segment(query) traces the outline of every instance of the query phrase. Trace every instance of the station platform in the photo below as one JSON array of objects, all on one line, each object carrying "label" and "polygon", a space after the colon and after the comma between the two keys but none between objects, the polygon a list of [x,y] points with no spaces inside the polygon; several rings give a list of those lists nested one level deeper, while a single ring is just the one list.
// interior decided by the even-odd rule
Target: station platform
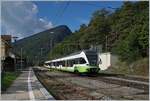
[{"label": "station platform", "polygon": [[2,94],[1,95],[1,100],[55,100],[53,96],[50,94],[49,93],[43,86],[36,77],[32,69],[32,67],[31,67],[29,68],[27,69],[29,70],[22,71],[22,73],[20,75],[7,90],[7,91]]}]

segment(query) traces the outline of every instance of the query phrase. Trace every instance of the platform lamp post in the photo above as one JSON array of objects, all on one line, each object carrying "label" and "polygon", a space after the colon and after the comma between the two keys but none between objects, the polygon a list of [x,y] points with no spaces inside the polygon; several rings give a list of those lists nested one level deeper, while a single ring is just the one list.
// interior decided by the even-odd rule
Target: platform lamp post
[{"label": "platform lamp post", "polygon": [[37,55],[36,54],[34,63],[35,67],[39,62],[39,59]]},{"label": "platform lamp post", "polygon": [[[13,36],[11,37],[14,41],[15,42],[16,42],[18,38],[17,36]],[[14,59],[15,67],[15,72],[16,70],[16,56]],[[13,49],[14,53],[16,53],[15,50],[16,49]]]},{"label": "platform lamp post", "polygon": [[[50,43],[50,49],[52,49],[53,45],[53,39],[51,37],[50,40],[51,38]],[[52,32],[54,31],[50,32],[52,34],[55,32]]]}]

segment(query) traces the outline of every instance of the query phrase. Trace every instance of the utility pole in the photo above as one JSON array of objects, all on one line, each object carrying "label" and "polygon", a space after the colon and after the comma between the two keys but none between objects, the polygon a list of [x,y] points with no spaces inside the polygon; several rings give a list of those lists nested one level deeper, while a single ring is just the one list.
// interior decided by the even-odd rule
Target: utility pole
[{"label": "utility pole", "polygon": [[53,45],[53,40],[51,38],[50,43],[50,49],[52,49]]},{"label": "utility pole", "polygon": [[107,53],[107,36],[106,34],[106,38],[105,49]]},{"label": "utility pole", "polygon": [[[53,41],[51,37],[50,39],[50,49],[52,49],[53,45]],[[55,32],[52,32],[54,31],[50,32],[52,34]]]},{"label": "utility pole", "polygon": [[42,53],[43,49],[42,47],[40,53],[41,53],[41,57],[42,57]]},{"label": "utility pole", "polygon": [[40,59],[40,63],[41,63],[43,58],[42,51],[43,53],[43,48],[41,48],[40,51],[40,55],[41,55]]},{"label": "utility pole", "polygon": [[28,55],[26,58],[26,66],[28,66]]},{"label": "utility pole", "polygon": [[21,71],[22,69],[22,47],[21,49]]},{"label": "utility pole", "polygon": [[38,61],[37,56],[35,56],[34,65],[38,65],[37,64]]}]

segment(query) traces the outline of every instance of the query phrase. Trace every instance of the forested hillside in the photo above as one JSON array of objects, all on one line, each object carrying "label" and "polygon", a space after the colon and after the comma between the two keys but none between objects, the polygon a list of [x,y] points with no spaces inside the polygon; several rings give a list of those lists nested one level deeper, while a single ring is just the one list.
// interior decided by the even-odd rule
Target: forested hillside
[{"label": "forested hillside", "polygon": [[50,50],[58,43],[62,41],[63,41],[64,38],[68,36],[72,33],[68,27],[64,25],[62,25],[57,27],[41,32],[29,37],[19,40],[13,44],[14,48],[14,52],[15,52],[19,55],[21,55],[21,47],[22,49],[22,53],[23,57],[28,59],[28,61],[30,61],[34,62],[35,60],[38,61],[38,62],[47,60],[47,57]]},{"label": "forested hillside", "polygon": [[[103,50],[105,53],[106,49],[111,52],[118,55],[122,61],[131,62],[144,57],[148,57],[148,53],[149,29],[149,1],[131,2],[127,1],[129,2],[124,2],[124,3],[121,8],[116,9],[115,12],[111,12],[105,9],[98,10],[94,12],[89,24],[85,26],[85,24],[81,25],[80,29],[74,32],[71,36],[67,37],[64,41],[58,44],[54,47],[52,51],[50,51],[49,56],[50,59],[56,58],[82,49],[89,49],[91,45],[101,45],[103,46]],[[108,44],[106,47],[106,43]]]}]

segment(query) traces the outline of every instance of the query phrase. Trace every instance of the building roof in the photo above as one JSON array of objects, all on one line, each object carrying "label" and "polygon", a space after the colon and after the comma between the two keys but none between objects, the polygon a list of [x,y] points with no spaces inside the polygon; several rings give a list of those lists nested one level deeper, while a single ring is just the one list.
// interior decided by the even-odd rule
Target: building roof
[{"label": "building roof", "polygon": [[11,41],[11,35],[1,35],[1,38],[6,41]]}]

